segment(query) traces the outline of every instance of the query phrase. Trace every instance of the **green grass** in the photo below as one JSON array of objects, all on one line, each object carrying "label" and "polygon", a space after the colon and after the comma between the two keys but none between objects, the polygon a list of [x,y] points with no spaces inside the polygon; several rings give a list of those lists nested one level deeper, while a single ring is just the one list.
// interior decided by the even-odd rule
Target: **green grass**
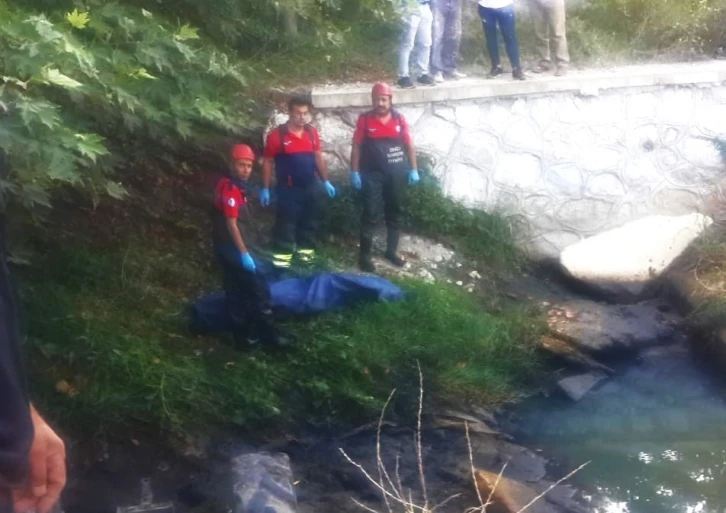
[{"label": "green grass", "polygon": [[[516,270],[524,261],[524,255],[515,243],[514,235],[516,227],[511,225],[509,221],[496,212],[469,209],[454,200],[443,195],[438,180],[430,172],[431,164],[425,156],[421,154],[419,168],[422,181],[414,187],[408,187],[403,209],[404,214],[403,225],[406,230],[447,243],[468,258],[479,261],[499,270]],[[357,192],[348,187],[340,187],[335,202],[326,202],[321,206],[323,210],[323,231],[344,237],[359,233],[360,206]]]},{"label": "green grass", "polygon": [[[306,422],[340,426],[367,418],[377,410],[393,388],[400,390],[395,408],[406,409],[418,385],[416,362],[421,362],[429,396],[444,399],[474,398],[483,405],[510,400],[525,392],[540,365],[534,349],[540,327],[533,316],[519,308],[508,308],[444,284],[429,285],[413,280],[399,281],[408,298],[403,302],[367,304],[349,310],[285,323],[285,328],[300,337],[299,347],[289,352],[269,354],[260,351],[236,352],[231,348],[229,335],[198,337],[188,333],[186,311],[189,301],[220,285],[206,240],[206,219],[194,195],[185,190],[166,195],[151,190],[86,220],[86,213],[60,212],[54,224],[26,231],[29,264],[21,269],[22,296],[28,324],[33,394],[61,424],[75,430],[114,431],[127,426],[145,425],[174,432],[201,431],[218,424],[236,424],[252,430],[258,425],[288,427]],[[507,223],[496,215],[469,211],[442,196],[434,180],[425,174],[421,186],[413,189],[407,205],[409,227],[424,234],[438,235],[496,271],[510,269],[519,258]],[[326,226],[336,226],[336,242],[322,247],[323,267],[335,268],[355,261],[358,208],[352,195],[344,196],[326,218]],[[170,184],[162,183],[159,190],[168,192]],[[165,223],[163,212],[174,212]],[[47,252],[51,239],[57,249]]]},{"label": "green grass", "polygon": [[226,337],[195,337],[186,332],[184,315],[187,298],[182,291],[190,284],[213,285],[206,263],[187,258],[181,246],[162,252],[141,244],[99,251],[82,243],[37,261],[22,275],[24,304],[28,315],[34,391],[56,420],[72,428],[110,431],[139,423],[176,432],[205,430],[211,425],[231,423],[250,428],[265,420],[283,426],[303,422],[343,425],[361,419],[377,410],[393,387],[401,388],[403,397],[416,386],[415,364],[420,361],[432,395],[454,398],[474,396],[481,405],[515,398],[538,368],[533,342],[537,327],[531,318],[518,310],[496,315],[482,311],[472,297],[456,288],[401,281],[409,297],[404,302],[369,304],[351,310],[286,324],[300,339],[299,347],[287,353],[235,352],[225,344]]}]

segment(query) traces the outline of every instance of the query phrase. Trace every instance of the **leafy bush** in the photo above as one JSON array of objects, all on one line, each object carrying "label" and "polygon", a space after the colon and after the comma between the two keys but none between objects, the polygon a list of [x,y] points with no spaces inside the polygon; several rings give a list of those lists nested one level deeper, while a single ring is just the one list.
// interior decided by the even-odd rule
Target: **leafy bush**
[{"label": "leafy bush", "polygon": [[[119,169],[132,173],[181,172],[191,166],[212,161],[233,138],[259,139],[261,112],[260,92],[272,82],[285,82],[278,71],[296,81],[311,82],[322,74],[342,69],[344,61],[351,65],[353,50],[365,30],[385,13],[388,2],[372,0],[354,8],[352,2],[269,2],[224,0],[213,5],[189,0],[181,2],[141,0],[116,3],[90,0],[81,7],[79,2],[15,1],[0,3],[0,110],[5,118],[0,133],[0,149],[5,151],[11,172],[0,178],[0,192],[20,199],[25,206],[50,205],[50,194],[55,186],[69,185],[88,191],[97,202],[104,193],[120,199],[124,194],[126,176]],[[294,38],[281,29],[280,12],[299,18],[300,34]],[[386,34],[386,23],[380,23],[369,33]],[[346,33],[357,15],[360,31]],[[204,28],[201,36],[196,24]]]},{"label": "leafy bush", "polygon": [[584,41],[588,47],[583,52],[594,54],[600,46],[610,53],[612,48],[626,49],[631,56],[641,51],[653,56],[663,52],[695,54],[715,51],[726,43],[724,28],[726,24],[726,0],[591,0],[579,8],[573,9],[569,20],[571,41]]},{"label": "leafy bush", "polygon": [[[403,211],[404,228],[412,232],[450,244],[470,257],[480,259],[501,268],[515,266],[523,261],[523,254],[515,243],[515,235],[510,221],[498,213],[471,209],[444,195],[438,180],[431,172],[433,162],[424,155],[419,155],[419,164],[421,182],[415,186],[408,188]],[[321,206],[324,232],[344,236],[357,237],[360,227],[361,208],[357,192],[348,187],[341,187],[335,201],[324,202]]]}]

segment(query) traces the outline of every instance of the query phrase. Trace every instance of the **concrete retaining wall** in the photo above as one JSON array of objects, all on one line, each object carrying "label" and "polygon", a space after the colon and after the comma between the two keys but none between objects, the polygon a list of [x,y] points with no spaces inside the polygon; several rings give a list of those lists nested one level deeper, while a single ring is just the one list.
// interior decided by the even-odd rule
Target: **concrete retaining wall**
[{"label": "concrete retaining wall", "polygon": [[[719,180],[725,169],[712,138],[726,135],[726,62],[718,61],[687,65],[638,66],[615,70],[581,72],[562,78],[549,77],[526,81],[467,79],[457,83],[397,92],[393,99],[411,126],[417,149],[435,158],[435,171],[448,195],[472,207],[499,211],[525,219],[527,228],[522,241],[539,255],[552,255],[579,239],[650,214],[681,214],[704,210],[710,198],[720,195]],[[352,131],[357,116],[369,103],[369,85],[358,87],[329,87],[311,92],[317,109],[315,123],[319,128],[331,168],[347,169]]]}]

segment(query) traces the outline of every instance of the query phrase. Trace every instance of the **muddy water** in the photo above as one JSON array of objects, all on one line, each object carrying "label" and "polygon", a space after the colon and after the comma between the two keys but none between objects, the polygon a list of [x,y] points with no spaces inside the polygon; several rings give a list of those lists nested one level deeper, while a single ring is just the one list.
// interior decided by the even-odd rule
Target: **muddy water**
[{"label": "muddy water", "polygon": [[592,462],[573,479],[575,483],[603,499],[595,502],[593,511],[601,513],[726,513],[726,389],[691,353],[685,343],[646,350],[637,364],[632,364],[577,403],[560,397],[533,399],[517,408],[514,414],[518,434],[525,445],[539,448],[566,467],[573,468],[586,461]]}]

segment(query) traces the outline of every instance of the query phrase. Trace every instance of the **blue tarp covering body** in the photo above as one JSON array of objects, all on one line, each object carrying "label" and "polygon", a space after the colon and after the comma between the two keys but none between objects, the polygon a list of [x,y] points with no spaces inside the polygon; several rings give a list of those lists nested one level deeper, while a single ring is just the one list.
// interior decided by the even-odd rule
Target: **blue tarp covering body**
[{"label": "blue tarp covering body", "polygon": [[[298,277],[269,281],[273,307],[276,312],[291,315],[311,315],[349,306],[364,301],[395,301],[403,298],[402,290],[389,281],[381,277],[348,273],[332,273],[324,272],[305,277]],[[203,296],[191,305],[191,330],[196,333],[210,333],[231,330],[231,322],[227,313],[224,291]]]}]

